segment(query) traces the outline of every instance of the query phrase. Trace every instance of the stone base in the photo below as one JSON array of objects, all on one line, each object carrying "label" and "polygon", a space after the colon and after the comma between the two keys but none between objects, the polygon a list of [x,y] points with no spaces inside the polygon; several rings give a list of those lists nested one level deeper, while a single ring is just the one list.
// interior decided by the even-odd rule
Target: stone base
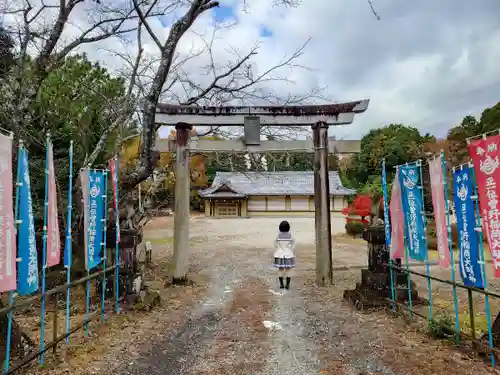
[{"label": "stone base", "polygon": [[[390,306],[392,302],[392,297],[390,275],[388,272],[373,272],[368,269],[361,269],[361,283],[357,283],[354,290],[344,290],[344,298],[355,306],[359,311],[367,308],[372,308]],[[399,272],[393,272],[395,293],[395,300],[400,303],[408,302],[408,297],[407,278],[406,274]],[[411,294],[412,302],[421,303],[415,284],[412,280],[411,285]]]}]

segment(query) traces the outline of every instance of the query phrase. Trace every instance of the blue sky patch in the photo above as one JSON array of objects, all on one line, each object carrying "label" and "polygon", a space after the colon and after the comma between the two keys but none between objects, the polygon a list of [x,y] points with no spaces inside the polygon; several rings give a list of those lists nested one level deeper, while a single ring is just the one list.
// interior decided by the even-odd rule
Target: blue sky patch
[{"label": "blue sky patch", "polygon": [[273,32],[267,27],[265,26],[261,26],[260,31],[260,36],[265,38],[273,36]]},{"label": "blue sky patch", "polygon": [[236,17],[233,8],[230,6],[219,5],[219,7],[216,7],[212,9],[213,14],[216,21],[216,22],[221,23],[228,20],[235,19]]},{"label": "blue sky patch", "polygon": [[171,25],[170,18],[169,20],[167,16],[160,16],[159,18],[162,26],[165,28],[165,27],[169,27]]}]

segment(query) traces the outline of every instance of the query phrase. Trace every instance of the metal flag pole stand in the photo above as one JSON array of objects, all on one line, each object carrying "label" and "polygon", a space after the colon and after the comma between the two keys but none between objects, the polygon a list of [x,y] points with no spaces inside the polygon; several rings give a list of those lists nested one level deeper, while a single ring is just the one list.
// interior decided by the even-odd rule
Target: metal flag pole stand
[{"label": "metal flag pole stand", "polygon": [[[405,265],[407,276],[408,299],[408,305],[410,320],[414,319],[413,318],[413,306],[412,295],[411,278],[411,274],[409,264],[409,255],[408,240],[409,240],[406,235],[406,231],[404,231],[404,249]],[[397,175],[399,178],[399,172],[398,168],[399,166],[396,167]],[[410,164],[406,163],[405,165],[406,167]],[[397,182],[401,183],[400,181]]]},{"label": "metal flag pole stand", "polygon": [[65,256],[66,254],[65,264],[67,276],[66,306],[66,319],[65,326],[66,332],[66,343],[69,343],[70,317],[70,295],[71,289],[70,285],[71,281],[72,249],[72,196],[73,174],[73,141],[70,141],[69,156],[69,170],[68,193],[67,219],[66,224],[67,228],[66,233]]},{"label": "metal flag pole stand", "polygon": [[45,295],[46,287],[46,280],[47,258],[47,226],[48,206],[49,184],[49,148],[50,136],[51,135],[47,134],[46,139],[46,152],[45,175],[45,188],[44,211],[43,237],[42,260],[42,285],[41,296],[40,329],[40,360],[39,358],[40,365],[44,363],[44,351],[45,342],[44,344],[45,318],[45,305],[46,299]]},{"label": "metal flag pole stand", "polygon": [[389,262],[391,293],[392,311],[395,312],[396,310],[395,295],[394,283],[393,270],[393,264],[391,256],[391,229],[389,221],[388,191],[387,186],[386,166],[384,157],[382,161],[382,184],[383,188],[384,210],[385,235],[387,251],[389,252]]},{"label": "metal flag pole stand", "polygon": [[115,159],[115,176],[112,178],[116,178],[116,182],[115,211],[115,226],[116,224],[115,232],[116,230],[115,237],[116,242],[115,245],[115,310],[117,314],[119,311],[119,239],[120,241],[119,234],[120,223],[119,220],[119,207],[118,205],[119,201],[118,197],[119,185],[118,187],[119,181],[118,161],[118,157],[116,154]]},{"label": "metal flag pole stand", "polygon": [[409,250],[407,245],[406,244],[407,239],[405,233],[404,238],[405,243],[404,247],[405,265],[407,276],[408,299],[408,306],[410,318],[411,321],[413,318],[413,308],[412,293],[411,278],[411,274],[409,264],[409,253],[408,255]]},{"label": "metal flag pole stand", "polygon": [[[479,252],[479,259],[481,266],[481,270],[483,281],[484,291],[487,292],[488,288],[487,276],[486,272],[485,261],[485,252],[483,242],[482,222],[480,214],[478,195],[478,191],[477,187],[475,170],[471,162],[469,165],[472,171],[473,178],[474,194],[473,198],[476,214],[476,226],[475,230],[478,234],[480,251]],[[491,352],[491,362],[493,367],[497,366],[496,365],[493,338],[492,330],[491,317],[489,298],[488,294],[485,294],[485,312],[487,317],[488,335],[488,339]]]},{"label": "metal flag pole stand", "polygon": [[[89,321],[90,299],[90,286],[91,288],[90,281],[90,270],[89,247],[88,240],[87,241],[87,247],[86,251],[87,263],[87,269],[86,274],[87,272],[87,278],[85,290],[86,294],[85,301],[85,337],[89,337]],[[90,225],[88,225],[87,234],[86,232],[87,239],[89,238],[90,232]],[[88,171],[90,175],[90,168]],[[85,182],[88,184],[89,182],[90,181]],[[88,190],[91,187],[87,187]],[[88,208],[83,208],[86,209]]]},{"label": "metal flag pole stand", "polygon": [[440,155],[442,170],[443,181],[443,185],[445,201],[445,206],[447,226],[448,239],[448,243],[450,255],[450,260],[452,272],[453,293],[453,297],[455,314],[455,342],[458,344],[460,340],[460,331],[459,312],[457,292],[456,281],[456,268],[454,258],[452,233],[451,226],[450,209],[450,205],[448,197],[447,176],[447,169],[443,151],[441,151]]},{"label": "metal flag pole stand", "polygon": [[[9,370],[10,362],[11,340],[12,332],[12,324],[13,316],[12,309],[14,301],[14,291],[9,291],[9,306],[7,330],[6,347],[4,365],[4,371],[6,372]],[[19,219],[19,197],[20,193],[19,191],[22,184],[21,179],[21,160],[19,157],[19,151],[23,146],[23,141],[19,139],[18,153],[17,174],[16,179],[15,202],[15,209],[14,216],[16,231],[16,240],[17,238],[17,234],[19,231],[19,224],[21,223]],[[18,261],[16,258],[16,265]]]},{"label": "metal flag pole stand", "polygon": [[420,184],[418,187],[421,193],[421,212],[423,219],[423,237],[425,249],[425,260],[427,280],[428,291],[429,311],[429,315],[428,319],[430,323],[433,319],[433,308],[432,289],[430,275],[429,250],[428,252],[427,224],[427,220],[425,215],[425,211],[423,181],[423,172],[422,163],[420,160],[416,163],[419,170],[420,178]]},{"label": "metal flag pole stand", "polygon": [[107,283],[106,275],[107,259],[107,250],[106,246],[107,242],[107,204],[108,182],[108,172],[107,169],[104,173],[104,191],[102,196],[103,202],[104,216],[102,220],[103,226],[103,240],[101,244],[103,251],[103,266],[102,264],[103,270],[102,289],[101,298],[101,321],[104,322],[105,316],[105,295]]}]

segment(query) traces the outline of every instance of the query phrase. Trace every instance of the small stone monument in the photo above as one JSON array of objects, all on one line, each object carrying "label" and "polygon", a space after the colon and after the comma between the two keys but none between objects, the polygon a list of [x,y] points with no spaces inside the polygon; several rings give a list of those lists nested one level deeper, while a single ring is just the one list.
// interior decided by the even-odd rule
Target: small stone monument
[{"label": "small stone monument", "polygon": [[[361,269],[361,282],[356,283],[355,290],[344,290],[344,299],[348,300],[359,310],[366,308],[380,307],[390,305],[391,301],[391,283],[389,263],[390,259],[389,252],[385,240],[385,229],[383,220],[376,218],[371,226],[363,232],[363,239],[367,241],[368,245],[368,268]],[[408,281],[406,273],[397,269],[393,269],[393,275],[396,301],[405,303],[408,299]],[[412,301],[416,302],[419,300],[417,291],[413,282],[411,282],[411,293]],[[393,264],[397,267],[401,267],[401,259],[396,259]]]}]

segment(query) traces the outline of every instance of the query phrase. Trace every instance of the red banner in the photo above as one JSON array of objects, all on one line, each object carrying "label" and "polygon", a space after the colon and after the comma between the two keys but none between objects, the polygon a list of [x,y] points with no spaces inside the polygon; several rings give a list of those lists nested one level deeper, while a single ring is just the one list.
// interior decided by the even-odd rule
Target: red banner
[{"label": "red banner", "polygon": [[500,214],[498,201],[500,194],[500,134],[483,139],[476,140],[469,144],[469,153],[472,159],[474,166],[478,191],[479,205],[485,233],[491,254],[495,272],[495,277],[500,279]]},{"label": "red banner", "polygon": [[437,248],[439,256],[438,258],[439,266],[443,268],[446,268],[450,266],[450,254],[448,238],[448,230],[446,220],[446,214],[445,210],[446,206],[444,192],[444,182],[443,177],[442,162],[441,158],[436,158],[429,162],[430,177],[432,198],[436,230]]},{"label": "red banner", "polygon": [[57,195],[55,174],[52,142],[49,140],[47,145],[48,151],[48,206],[47,229],[47,267],[50,267],[59,264],[60,260],[60,239],[57,204]]},{"label": "red banner", "polygon": [[16,289],[16,241],[13,210],[13,184],[12,161],[12,138],[0,134],[0,292],[11,291]]},{"label": "red banner", "polygon": [[399,172],[398,170],[393,182],[390,205],[391,229],[391,259],[403,258],[404,254],[404,217],[402,207],[402,201],[401,190],[398,176]]},{"label": "red banner", "polygon": [[[116,208],[117,203],[117,185],[118,181],[117,166],[117,160],[118,159],[114,158],[109,161],[109,167],[111,176],[113,195],[113,207],[116,213],[117,207]],[[116,224],[117,236],[117,241],[120,242],[120,228],[119,223]],[[119,215],[118,213],[117,216]]]}]

